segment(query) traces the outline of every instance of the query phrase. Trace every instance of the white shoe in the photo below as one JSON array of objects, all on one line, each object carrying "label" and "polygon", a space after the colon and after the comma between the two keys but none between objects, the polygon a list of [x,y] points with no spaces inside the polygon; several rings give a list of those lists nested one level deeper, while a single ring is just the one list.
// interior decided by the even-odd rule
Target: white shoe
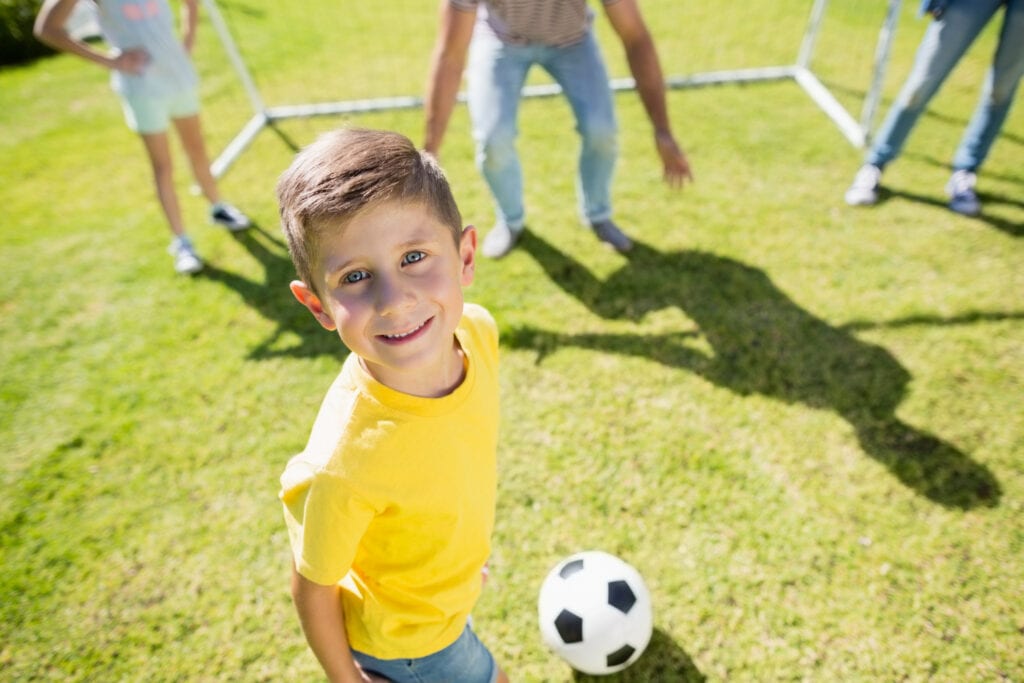
[{"label": "white shoe", "polygon": [[515,246],[522,234],[523,228],[515,229],[511,229],[503,222],[498,222],[486,236],[481,247],[481,252],[485,257],[496,259],[503,257]]},{"label": "white shoe", "polygon": [[174,258],[174,267],[176,272],[180,274],[195,274],[202,270],[203,266],[203,262],[196,252],[190,240],[187,236],[183,235],[174,238],[169,246],[168,251]]},{"label": "white shoe", "polygon": [[858,171],[851,185],[845,194],[845,200],[848,205],[855,206],[870,206],[876,204],[879,198],[878,192],[882,172],[879,167],[871,164],[864,164]]},{"label": "white shoe", "polygon": [[975,192],[976,174],[966,170],[958,170],[953,173],[946,186],[946,192],[950,199],[948,206],[953,211],[968,216],[978,216],[981,211],[981,205]]},{"label": "white shoe", "polygon": [[237,208],[227,202],[221,201],[211,206],[210,213],[210,220],[214,223],[225,227],[231,231],[239,231],[247,229],[251,224],[250,218]]}]

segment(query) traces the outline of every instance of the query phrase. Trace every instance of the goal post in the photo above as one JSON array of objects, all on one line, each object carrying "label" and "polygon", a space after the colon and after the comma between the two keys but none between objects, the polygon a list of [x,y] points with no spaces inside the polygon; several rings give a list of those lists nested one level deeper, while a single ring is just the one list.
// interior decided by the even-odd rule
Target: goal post
[{"label": "goal post", "polygon": [[[759,54],[760,47],[752,39],[749,46],[714,45],[714,39],[707,41],[708,63],[701,62],[688,74],[673,73],[679,60],[662,59],[667,87],[675,89],[788,80],[796,83],[829,118],[853,147],[866,146],[881,96],[892,43],[901,12],[902,0],[887,0],[884,15],[874,18],[880,3],[861,0],[800,0],[743,3],[727,0],[710,10],[694,11],[694,16],[672,15],[692,31],[701,31],[700,23],[730,5],[741,19],[752,4],[764,7],[788,5],[796,12],[803,5],[805,18],[800,36],[777,28],[769,19],[751,22],[751,30],[769,34],[776,48],[763,51],[781,54],[788,39],[793,61],[787,64],[784,56],[773,64],[759,65],[758,61],[769,61],[773,54]],[[216,0],[203,0],[205,11],[248,98],[253,115],[210,165],[215,177],[222,177],[265,127],[286,119],[346,115],[423,107],[423,96],[416,94],[347,93],[336,100],[268,104]],[[846,17],[854,16],[863,26],[854,39],[847,34],[834,40],[852,41],[873,50],[868,64],[839,64],[838,69],[855,69],[866,72],[857,89],[864,88],[859,112],[855,114],[856,98],[839,99],[817,68],[817,55],[831,4],[838,5]],[[551,97],[562,92],[555,82],[535,82],[532,78],[523,89],[524,98]],[[653,23],[652,28],[660,53],[664,44],[679,43],[676,52],[689,51],[694,44],[672,39],[679,33]],[[614,91],[635,89],[633,78],[618,76],[613,68],[610,84]],[[696,6],[681,0],[663,0],[668,12],[677,13]],[[748,66],[716,68],[715,59],[755,62]],[[420,54],[405,57],[415,63],[427,62],[430,47],[424,49],[421,35]],[[366,33],[365,28],[347,31],[338,26],[339,35]],[[350,15],[343,13],[324,21],[346,22]],[[432,41],[434,25],[419,28]],[[832,46],[833,51],[846,49],[848,45]],[[465,94],[459,92],[459,102],[465,102]],[[366,90],[380,89],[378,83]],[[790,18],[787,28],[797,19]]]}]

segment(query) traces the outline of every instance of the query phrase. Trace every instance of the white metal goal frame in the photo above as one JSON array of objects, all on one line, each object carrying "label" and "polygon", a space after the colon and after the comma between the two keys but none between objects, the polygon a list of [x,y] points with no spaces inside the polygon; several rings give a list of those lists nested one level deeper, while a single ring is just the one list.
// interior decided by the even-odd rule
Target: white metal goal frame
[{"label": "white metal goal frame", "polygon": [[[887,11],[880,29],[873,60],[871,80],[866,92],[859,118],[855,118],[836,98],[813,72],[812,59],[829,0],[813,0],[810,14],[794,64],[702,72],[666,78],[667,87],[675,89],[784,80],[794,80],[841,131],[850,144],[859,148],[867,144],[878,106],[892,43],[903,0],[887,0]],[[215,0],[203,0],[211,22],[247,94],[254,112],[250,119],[210,165],[214,177],[222,177],[263,129],[277,121],[295,118],[354,114],[423,107],[423,98],[419,96],[401,96],[316,103],[267,106],[260,93]],[[560,86],[553,84],[526,85],[523,90],[523,97],[549,97],[561,93]],[[616,78],[609,82],[614,91],[635,89],[633,78]],[[465,94],[460,92],[457,100],[465,102]]]}]

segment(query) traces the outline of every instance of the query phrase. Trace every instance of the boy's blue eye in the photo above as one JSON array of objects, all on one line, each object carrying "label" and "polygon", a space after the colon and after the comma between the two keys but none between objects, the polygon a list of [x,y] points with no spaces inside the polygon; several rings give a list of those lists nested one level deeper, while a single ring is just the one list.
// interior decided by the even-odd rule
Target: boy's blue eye
[{"label": "boy's blue eye", "polygon": [[418,262],[426,258],[426,254],[421,251],[413,251],[406,254],[403,258],[403,264],[409,264]]},{"label": "boy's blue eye", "polygon": [[352,284],[357,283],[361,281],[369,276],[367,272],[363,271],[352,271],[344,276],[343,282],[347,284]]}]

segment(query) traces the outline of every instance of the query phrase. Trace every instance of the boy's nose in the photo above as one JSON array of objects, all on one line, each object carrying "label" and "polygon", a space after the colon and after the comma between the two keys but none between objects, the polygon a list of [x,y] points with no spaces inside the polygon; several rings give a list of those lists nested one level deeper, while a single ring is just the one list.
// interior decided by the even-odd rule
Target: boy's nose
[{"label": "boy's nose", "polygon": [[407,309],[415,303],[416,299],[414,289],[398,278],[378,278],[376,304],[378,312],[381,316],[386,317]]}]

